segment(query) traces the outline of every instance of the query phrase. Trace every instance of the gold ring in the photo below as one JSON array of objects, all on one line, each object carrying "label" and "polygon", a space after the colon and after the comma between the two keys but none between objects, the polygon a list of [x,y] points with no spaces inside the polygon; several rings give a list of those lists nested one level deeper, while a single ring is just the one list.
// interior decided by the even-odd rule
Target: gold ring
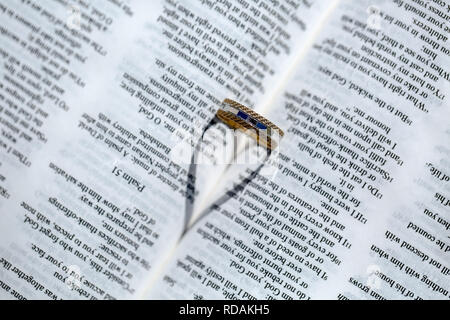
[{"label": "gold ring", "polygon": [[284,132],[281,129],[265,118],[252,110],[235,101],[229,99],[225,99],[222,104],[222,108],[217,111],[216,115],[220,120],[233,129],[237,129],[245,133],[249,136],[255,139],[258,144],[273,151],[278,145],[278,141],[284,136]]}]

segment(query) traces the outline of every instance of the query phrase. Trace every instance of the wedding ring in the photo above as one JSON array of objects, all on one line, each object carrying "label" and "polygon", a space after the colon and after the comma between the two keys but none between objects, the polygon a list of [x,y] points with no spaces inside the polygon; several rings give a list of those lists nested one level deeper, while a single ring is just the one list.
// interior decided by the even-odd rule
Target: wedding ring
[{"label": "wedding ring", "polygon": [[274,150],[278,145],[279,141],[284,135],[284,133],[281,129],[265,118],[252,110],[235,101],[229,99],[225,99],[222,104],[222,108],[217,111],[216,116],[219,119],[231,128],[239,130],[251,137],[255,139],[258,144],[270,150]]}]

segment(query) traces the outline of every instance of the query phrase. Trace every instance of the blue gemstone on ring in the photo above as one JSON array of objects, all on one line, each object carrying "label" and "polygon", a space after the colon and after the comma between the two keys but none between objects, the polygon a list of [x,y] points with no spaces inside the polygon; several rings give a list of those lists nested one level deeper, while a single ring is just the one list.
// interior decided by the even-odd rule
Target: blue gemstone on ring
[{"label": "blue gemstone on ring", "polygon": [[259,122],[257,124],[257,128],[262,130],[266,130],[267,128],[267,126]]},{"label": "blue gemstone on ring", "polygon": [[247,116],[249,115],[241,111],[239,111],[237,115],[239,117],[243,119],[243,120],[247,120],[249,116]]}]

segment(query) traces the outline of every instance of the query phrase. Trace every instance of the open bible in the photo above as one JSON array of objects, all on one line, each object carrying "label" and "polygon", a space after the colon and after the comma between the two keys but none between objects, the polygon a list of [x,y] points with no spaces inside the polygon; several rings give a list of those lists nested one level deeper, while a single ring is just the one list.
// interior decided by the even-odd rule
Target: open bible
[{"label": "open bible", "polygon": [[[446,0],[346,0],[253,0],[131,1],[48,0],[42,1],[1,1],[0,12],[0,299],[450,299],[450,2]],[[232,193],[226,202],[211,204],[252,171],[235,165],[209,165],[210,170],[198,170],[195,193],[189,196],[189,162],[176,161],[176,147],[205,128],[225,98],[236,100],[267,118],[285,131],[276,157],[274,174],[257,173],[240,192]],[[186,205],[194,206],[186,222]]]}]

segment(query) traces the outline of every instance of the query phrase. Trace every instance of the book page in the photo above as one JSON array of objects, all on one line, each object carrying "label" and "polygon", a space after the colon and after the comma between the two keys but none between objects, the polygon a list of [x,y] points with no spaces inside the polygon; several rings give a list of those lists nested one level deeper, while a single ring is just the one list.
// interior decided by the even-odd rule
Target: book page
[{"label": "book page", "polygon": [[[195,197],[187,192],[189,162],[175,162],[173,150],[184,140],[190,145],[189,137],[206,125],[224,98],[235,98],[253,107],[264,100],[295,56],[326,6],[304,1],[291,1],[285,4],[275,1],[191,1],[184,3],[172,1],[46,1],[9,2],[0,4],[0,126],[1,130],[0,145],[0,297],[10,299],[48,298],[53,299],[106,299],[139,297],[162,266],[176,244],[186,225],[185,205]],[[222,171],[213,169],[215,175],[200,176],[196,185],[206,189]]]},{"label": "book page", "polygon": [[450,287],[449,190],[449,152],[450,114],[448,98],[450,92],[448,68],[450,64],[448,34],[449,3],[445,1],[378,1],[375,7],[371,1],[342,1],[316,40],[314,46],[301,62],[284,90],[266,114],[269,119],[286,131],[280,151],[277,173],[274,178],[261,174],[224,204],[212,207],[184,238],[168,270],[149,294],[150,298],[306,299],[448,299]]}]

